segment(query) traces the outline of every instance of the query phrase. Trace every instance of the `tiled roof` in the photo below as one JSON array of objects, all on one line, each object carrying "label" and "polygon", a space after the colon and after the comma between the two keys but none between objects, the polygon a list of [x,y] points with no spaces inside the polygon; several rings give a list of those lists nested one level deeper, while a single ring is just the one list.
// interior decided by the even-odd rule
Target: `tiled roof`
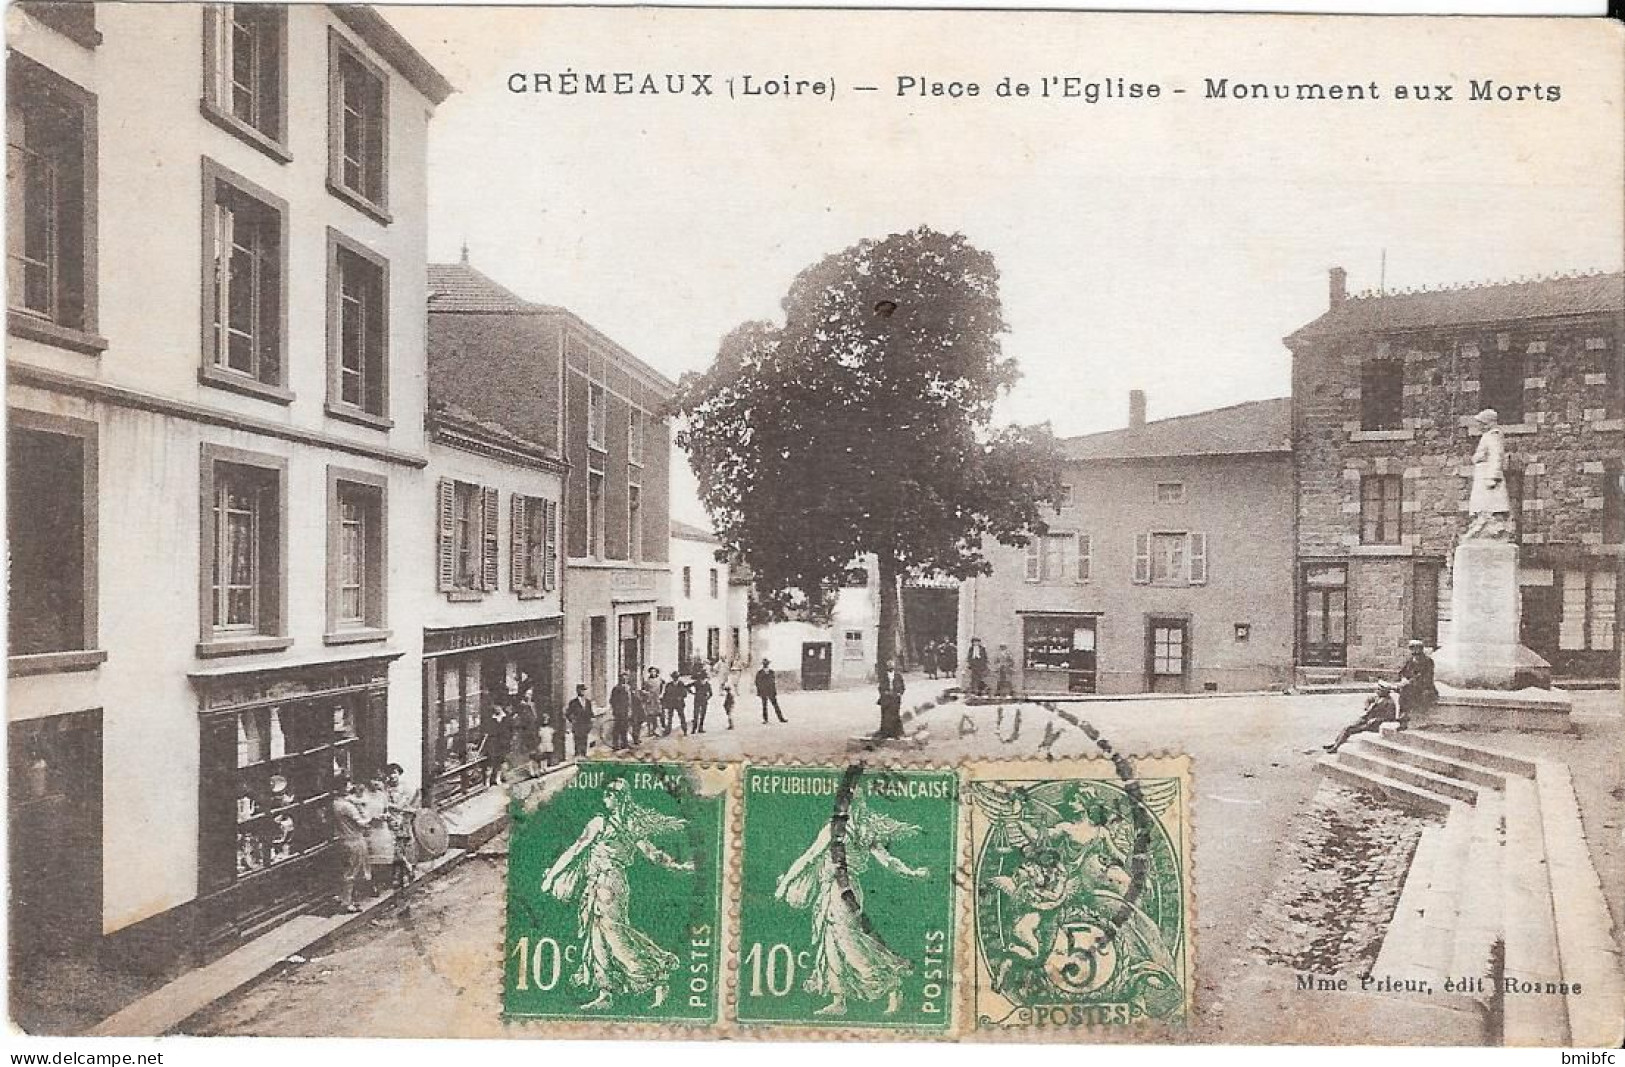
[{"label": "tiled roof", "polygon": [[1150,421],[1143,425],[1064,439],[1059,443],[1067,460],[1207,456],[1290,451],[1291,411],[1290,397],[1248,402],[1183,416]]},{"label": "tiled roof", "polygon": [[428,264],[428,306],[431,313],[561,314],[564,309],[525,300],[465,262],[450,264]]},{"label": "tiled roof", "polygon": [[701,527],[678,520],[672,519],[670,523],[670,536],[681,539],[716,544],[720,543],[715,535],[710,531]]},{"label": "tiled roof", "polygon": [[1295,339],[1344,332],[1385,332],[1625,311],[1625,274],[1616,272],[1563,275],[1494,283],[1354,295],[1334,305],[1327,312],[1286,338],[1289,343]]}]

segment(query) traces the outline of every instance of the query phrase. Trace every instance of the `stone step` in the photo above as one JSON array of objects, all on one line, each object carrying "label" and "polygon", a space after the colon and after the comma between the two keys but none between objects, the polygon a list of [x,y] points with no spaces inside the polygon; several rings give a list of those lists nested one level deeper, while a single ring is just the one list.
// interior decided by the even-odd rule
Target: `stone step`
[{"label": "stone step", "polygon": [[1474,808],[1459,893],[1455,902],[1456,918],[1449,971],[1452,977],[1482,980],[1486,988],[1485,998],[1489,997],[1488,987],[1495,977],[1492,959],[1495,944],[1501,937],[1501,883],[1504,846],[1503,814],[1505,805],[1502,793],[1485,790]]},{"label": "stone step", "polygon": [[1454,805],[1444,824],[1424,828],[1371,974],[1410,979],[1426,979],[1440,992],[1446,979],[1452,977],[1450,967],[1465,858],[1471,838],[1474,808],[1460,804]]},{"label": "stone step", "polygon": [[1535,777],[1537,766],[1535,761],[1517,755],[1466,743],[1427,732],[1413,730],[1397,731],[1385,726],[1382,731],[1382,738],[1390,740],[1394,733],[1402,734],[1407,745],[1463,762],[1476,764],[1480,766],[1531,779]]},{"label": "stone step", "polygon": [[1337,754],[1339,760],[1354,767],[1428,791],[1436,795],[1467,804],[1475,804],[1478,790],[1475,786],[1420,769],[1409,764],[1390,759],[1360,739],[1354,739],[1342,747]]},{"label": "stone step", "polygon": [[1404,782],[1390,778],[1378,773],[1340,762],[1337,756],[1325,755],[1318,760],[1316,766],[1321,773],[1349,787],[1380,796],[1398,806],[1420,813],[1447,816],[1454,802],[1448,798]]},{"label": "stone step", "polygon": [[1625,976],[1607,902],[1589,852],[1569,770],[1564,764],[1542,761],[1536,779],[1553,901],[1562,902],[1555,912],[1557,941],[1563,981],[1578,990],[1566,996],[1571,1041],[1575,1047],[1618,1048],[1625,1039],[1625,1023],[1619,1007],[1625,1003]]},{"label": "stone step", "polygon": [[1504,773],[1469,762],[1430,752],[1424,749],[1407,745],[1408,732],[1398,731],[1377,737],[1362,737],[1364,743],[1388,759],[1406,763],[1431,773],[1465,782],[1479,787],[1499,790],[1504,788]]},{"label": "stone step", "polygon": [[[1539,792],[1534,780],[1518,777],[1508,779],[1505,795],[1505,839],[1501,913],[1505,951],[1503,974],[1507,984],[1529,982],[1538,989],[1555,988],[1564,978],[1558,950],[1555,914],[1542,825]],[[1537,992],[1502,994],[1502,1044],[1511,1047],[1556,1047],[1570,1044],[1565,997]]]}]

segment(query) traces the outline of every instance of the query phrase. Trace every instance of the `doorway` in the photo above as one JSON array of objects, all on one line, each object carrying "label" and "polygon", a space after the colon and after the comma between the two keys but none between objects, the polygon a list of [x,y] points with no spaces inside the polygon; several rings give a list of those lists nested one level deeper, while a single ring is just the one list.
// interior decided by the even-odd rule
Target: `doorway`
[{"label": "doorway", "polygon": [[588,643],[589,647],[588,680],[589,694],[596,703],[604,703],[607,699],[608,641],[608,619],[603,616],[592,616],[589,621]]},{"label": "doorway", "polygon": [[831,653],[832,649],[832,642],[810,642],[802,644],[801,669],[801,687],[805,690],[826,690],[830,688],[832,675]]},{"label": "doorway", "polygon": [[1311,564],[1304,567],[1301,591],[1303,608],[1301,627],[1302,663],[1307,666],[1343,667],[1347,660],[1347,566],[1343,564]]},{"label": "doorway", "polygon": [[1148,688],[1151,692],[1181,693],[1187,691],[1187,677],[1189,670],[1189,625],[1186,620],[1173,618],[1150,618],[1147,624],[1147,658]]}]

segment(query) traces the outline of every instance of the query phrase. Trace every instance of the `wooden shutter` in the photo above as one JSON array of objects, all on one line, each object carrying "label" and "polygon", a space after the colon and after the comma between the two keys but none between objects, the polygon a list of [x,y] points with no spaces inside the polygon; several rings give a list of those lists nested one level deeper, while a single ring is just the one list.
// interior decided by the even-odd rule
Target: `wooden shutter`
[{"label": "wooden shutter", "polygon": [[526,589],[526,562],[529,556],[527,517],[527,497],[515,492],[510,499],[510,587],[512,591],[520,591]]},{"label": "wooden shutter", "polygon": [[1084,534],[1078,534],[1076,540],[1077,551],[1076,564],[1076,581],[1081,582],[1087,582],[1091,579],[1092,558],[1092,539],[1090,535]]},{"label": "wooden shutter", "polygon": [[559,504],[555,501],[549,500],[544,502],[545,510],[544,532],[543,587],[547,592],[557,588],[558,529],[557,525]]},{"label": "wooden shutter", "polygon": [[1135,538],[1135,547],[1132,577],[1132,581],[1137,584],[1149,584],[1151,571],[1150,548],[1150,533],[1136,533]]},{"label": "wooden shutter", "polygon": [[484,486],[481,490],[482,502],[482,557],[481,588],[487,591],[495,591],[498,587],[498,558],[499,490]]},{"label": "wooden shutter", "polygon": [[438,509],[437,562],[438,588],[442,593],[452,590],[455,586],[454,551],[456,494],[454,480],[440,479],[438,483]]},{"label": "wooden shutter", "polygon": [[1025,575],[1025,580],[1029,582],[1040,582],[1042,575],[1041,539],[1035,535],[1029,542],[1026,548]]},{"label": "wooden shutter", "polygon": [[1206,537],[1204,533],[1190,533],[1189,538],[1189,580],[1191,584],[1206,584],[1208,576],[1208,566]]}]

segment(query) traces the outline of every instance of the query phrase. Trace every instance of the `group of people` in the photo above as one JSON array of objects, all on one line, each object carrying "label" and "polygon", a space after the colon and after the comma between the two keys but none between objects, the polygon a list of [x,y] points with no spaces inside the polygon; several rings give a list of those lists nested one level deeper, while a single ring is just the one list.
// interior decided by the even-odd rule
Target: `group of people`
[{"label": "group of people", "polygon": [[999,644],[996,656],[990,656],[980,637],[972,637],[966,655],[969,694],[974,697],[988,697],[990,692],[988,681],[990,668],[994,676],[993,698],[1012,698],[1016,696],[1014,683],[1016,667],[1015,657],[1006,644]]},{"label": "group of people", "polygon": [[1361,717],[1344,728],[1332,743],[1325,746],[1325,752],[1334,753],[1351,737],[1360,732],[1378,732],[1385,723],[1396,723],[1403,730],[1412,719],[1422,715],[1436,703],[1438,695],[1434,677],[1434,663],[1422,641],[1413,639],[1408,644],[1409,656],[1396,681],[1377,680],[1375,691],[1365,704]]},{"label": "group of people", "polygon": [[[736,696],[719,663],[692,666],[688,673],[673,669],[664,679],[658,667],[649,668],[641,680],[634,681],[631,672],[623,672],[609,694],[611,735],[610,747],[616,750],[626,750],[641,743],[644,736],[670,736],[675,727],[684,735],[705,733],[711,704],[719,687],[728,728],[732,729]],[[591,721],[592,705],[584,686],[577,686],[576,696],[569,706],[577,716]],[[585,755],[585,734],[578,734],[575,755]]]},{"label": "group of people", "polygon": [[922,668],[930,679],[947,678],[951,679],[957,677],[958,667],[958,651],[952,639],[945,638],[939,641],[927,641],[920,647],[918,657]]},{"label": "group of people", "polygon": [[387,887],[402,888],[416,877],[417,851],[412,822],[420,806],[419,794],[404,784],[402,765],[391,763],[364,782],[358,779],[340,782],[332,809],[341,863],[338,902],[342,911],[354,913],[362,910],[356,898],[374,895]]}]

